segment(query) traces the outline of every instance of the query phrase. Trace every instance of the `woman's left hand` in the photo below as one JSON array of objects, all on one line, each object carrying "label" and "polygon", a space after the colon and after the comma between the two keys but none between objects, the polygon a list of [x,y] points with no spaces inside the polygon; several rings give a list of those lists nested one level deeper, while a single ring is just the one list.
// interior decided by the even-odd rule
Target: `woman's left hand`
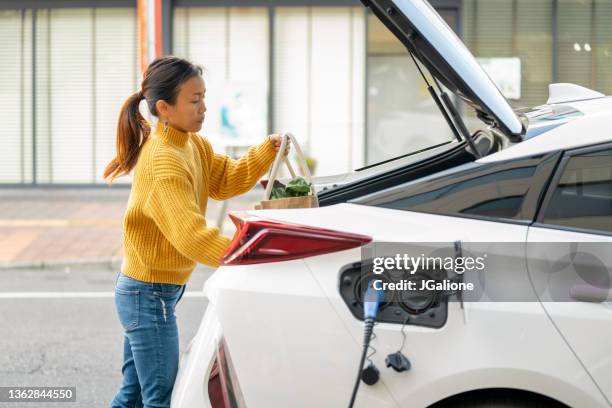
[{"label": "woman's left hand", "polygon": [[[269,136],[273,142],[275,147],[275,150],[278,152],[280,148],[282,139],[282,135],[280,134],[271,134]],[[283,155],[287,156],[289,152],[290,148],[290,139],[287,139],[286,149],[285,150],[285,154]]]}]

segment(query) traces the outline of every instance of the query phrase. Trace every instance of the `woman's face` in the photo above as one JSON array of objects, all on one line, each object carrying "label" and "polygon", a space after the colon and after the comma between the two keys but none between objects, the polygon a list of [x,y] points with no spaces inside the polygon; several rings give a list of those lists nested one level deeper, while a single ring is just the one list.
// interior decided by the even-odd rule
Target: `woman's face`
[{"label": "woman's face", "polygon": [[169,124],[178,130],[186,132],[198,132],[202,127],[205,115],[206,109],[204,98],[206,90],[204,81],[202,77],[197,75],[184,82],[180,87],[175,104],[171,105],[163,101],[158,101],[156,106],[160,115],[160,120],[167,120]]}]

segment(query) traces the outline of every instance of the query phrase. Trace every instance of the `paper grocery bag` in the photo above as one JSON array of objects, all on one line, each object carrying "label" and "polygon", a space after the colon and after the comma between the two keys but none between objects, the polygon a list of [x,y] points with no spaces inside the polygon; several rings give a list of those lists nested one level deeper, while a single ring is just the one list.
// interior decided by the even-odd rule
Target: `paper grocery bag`
[{"label": "paper grocery bag", "polygon": [[[270,175],[262,201],[254,205],[254,209],[276,209],[299,208],[314,208],[320,206],[318,201],[310,172],[298,143],[294,136],[290,133],[282,134],[281,146],[273,163]],[[311,186],[311,190],[310,194],[306,196],[290,197],[274,199],[270,199],[271,194],[274,183],[277,178],[281,160],[285,163],[292,177],[297,177],[288,160],[284,155],[287,144],[290,139],[294,147],[300,168],[305,179]]]}]

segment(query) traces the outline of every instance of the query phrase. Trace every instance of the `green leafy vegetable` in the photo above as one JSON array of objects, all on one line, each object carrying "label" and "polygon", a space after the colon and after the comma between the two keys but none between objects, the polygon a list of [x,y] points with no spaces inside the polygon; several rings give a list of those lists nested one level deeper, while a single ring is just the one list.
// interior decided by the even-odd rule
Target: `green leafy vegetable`
[{"label": "green leafy vegetable", "polygon": [[311,188],[311,184],[307,182],[303,177],[298,176],[293,179],[285,186],[280,183],[278,187],[276,183],[274,188],[273,186],[270,198],[273,199],[292,197],[306,196],[309,195]]},{"label": "green leafy vegetable", "polygon": [[285,189],[287,193],[291,196],[305,196],[309,194],[310,188],[310,184],[306,182],[304,178],[298,176],[291,180],[287,185]]},{"label": "green leafy vegetable", "polygon": [[273,187],[272,189],[270,198],[273,199],[275,199],[287,197],[287,194],[284,187]]}]

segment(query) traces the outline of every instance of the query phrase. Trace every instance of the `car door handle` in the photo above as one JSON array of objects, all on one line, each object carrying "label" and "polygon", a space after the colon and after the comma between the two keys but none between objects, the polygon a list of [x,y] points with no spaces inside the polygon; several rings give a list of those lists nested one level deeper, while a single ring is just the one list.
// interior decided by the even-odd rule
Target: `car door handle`
[{"label": "car door handle", "polygon": [[581,302],[600,303],[611,300],[610,293],[609,289],[586,284],[573,285],[570,289],[570,295],[573,299]]}]

